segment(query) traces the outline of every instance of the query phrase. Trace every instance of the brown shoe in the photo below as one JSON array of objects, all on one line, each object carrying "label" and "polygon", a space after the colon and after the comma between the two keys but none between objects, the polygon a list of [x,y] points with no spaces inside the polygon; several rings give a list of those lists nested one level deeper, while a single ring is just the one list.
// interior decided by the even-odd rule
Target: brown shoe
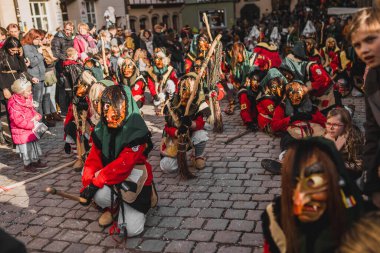
[{"label": "brown shoe", "polygon": [[84,164],[83,160],[79,158],[77,158],[77,159],[73,166],[74,171],[78,172],[82,171]]},{"label": "brown shoe", "polygon": [[98,220],[99,226],[104,227],[106,227],[112,224],[113,220],[112,213],[108,210],[106,210],[99,218]]},{"label": "brown shoe", "polygon": [[56,125],[55,121],[50,118],[50,115],[45,115],[43,119],[43,123],[47,125],[45,126],[51,127],[55,127]]},{"label": "brown shoe", "polygon": [[56,121],[63,121],[63,119],[60,115],[59,113],[55,112],[51,114],[52,119]]},{"label": "brown shoe", "polygon": [[48,167],[47,163],[44,163],[40,160],[37,161],[39,162],[32,162],[31,164],[34,168],[42,170],[43,169],[47,169]]},{"label": "brown shoe", "polygon": [[30,165],[25,165],[24,167],[24,171],[25,173],[36,174],[40,172],[35,168],[34,168],[32,164],[28,164]]},{"label": "brown shoe", "polygon": [[195,168],[199,170],[201,170],[205,168],[205,158],[201,157],[196,157],[195,159],[194,157],[193,163]]}]

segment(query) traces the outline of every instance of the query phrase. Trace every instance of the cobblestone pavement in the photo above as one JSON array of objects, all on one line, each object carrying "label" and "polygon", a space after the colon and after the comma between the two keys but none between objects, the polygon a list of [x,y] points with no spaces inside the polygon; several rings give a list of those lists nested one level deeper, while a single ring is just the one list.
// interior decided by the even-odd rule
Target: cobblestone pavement
[{"label": "cobblestone pavement", "polygon": [[[128,238],[125,244],[118,244],[108,235],[108,229],[99,228],[97,221],[100,213],[92,207],[84,207],[73,201],[45,193],[44,189],[50,185],[73,194],[78,194],[81,185],[80,174],[75,172],[70,168],[66,168],[17,188],[0,194],[0,227],[24,242],[30,252],[86,252],[90,253],[105,252],[216,252],[262,252],[262,236],[260,216],[264,208],[280,191],[280,176],[274,176],[260,168],[260,161],[264,158],[277,158],[279,153],[279,140],[259,132],[246,135],[228,145],[222,144],[226,139],[244,130],[238,111],[232,116],[224,116],[225,130],[223,134],[209,133],[210,140],[207,145],[207,168],[197,173],[198,178],[182,182],[176,174],[163,174],[159,168],[159,144],[163,119],[153,115],[153,106],[145,105],[144,110],[144,117],[153,134],[153,141],[156,145],[149,159],[154,167],[154,175],[159,197],[159,205],[148,213],[144,232],[136,238]],[[52,135],[45,135],[41,141],[44,157],[51,169],[73,160],[73,156],[66,155],[63,151],[63,128],[60,124],[51,130]],[[19,157],[6,147],[0,147],[0,186],[6,186],[32,177],[22,172],[23,166]],[[364,103],[362,98],[348,98],[344,103],[354,103],[356,107],[355,121],[361,126],[364,120]]]}]

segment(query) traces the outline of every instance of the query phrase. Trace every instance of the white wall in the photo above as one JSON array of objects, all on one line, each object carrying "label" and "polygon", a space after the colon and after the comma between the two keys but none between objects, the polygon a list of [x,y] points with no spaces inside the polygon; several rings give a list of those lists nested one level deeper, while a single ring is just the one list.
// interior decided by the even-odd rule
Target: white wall
[{"label": "white wall", "polygon": [[13,0],[1,0],[0,9],[0,26],[4,28],[5,28],[11,23],[17,23],[17,19],[14,5]]}]

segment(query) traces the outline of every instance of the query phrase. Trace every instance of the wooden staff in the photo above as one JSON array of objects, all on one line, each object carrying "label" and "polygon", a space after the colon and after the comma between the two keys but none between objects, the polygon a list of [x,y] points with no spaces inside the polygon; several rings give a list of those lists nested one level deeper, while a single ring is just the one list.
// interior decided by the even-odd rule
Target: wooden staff
[{"label": "wooden staff", "polygon": [[240,133],[235,136],[232,137],[228,139],[224,142],[226,145],[235,140],[247,134],[252,132],[253,131],[249,129],[245,131]]},{"label": "wooden staff", "polygon": [[[178,149],[177,158],[179,170],[180,178],[191,179],[196,177],[191,171],[190,173],[187,163],[186,156],[187,146],[187,142],[189,138],[189,132],[178,136]],[[198,85],[199,87],[202,75],[205,70],[210,59],[215,49],[221,38],[220,33],[215,39],[212,44],[205,59],[199,72],[194,83],[192,92],[186,106],[184,116],[188,116],[191,105],[195,97],[198,90]]]},{"label": "wooden staff", "polygon": [[104,38],[101,38],[102,44],[102,57],[103,59],[104,71],[107,77],[109,75],[107,63],[106,58],[105,47],[105,43]]},{"label": "wooden staff", "polygon": [[207,14],[204,12],[203,15],[203,21],[205,24],[210,40],[211,43],[213,40],[210,29],[210,26],[209,26]]},{"label": "wooden staff", "polygon": [[63,197],[69,199],[82,203],[86,203],[88,202],[87,199],[74,195],[67,193],[63,191],[56,190],[55,188],[51,187],[47,187],[45,191],[50,194],[54,195],[58,195]]}]

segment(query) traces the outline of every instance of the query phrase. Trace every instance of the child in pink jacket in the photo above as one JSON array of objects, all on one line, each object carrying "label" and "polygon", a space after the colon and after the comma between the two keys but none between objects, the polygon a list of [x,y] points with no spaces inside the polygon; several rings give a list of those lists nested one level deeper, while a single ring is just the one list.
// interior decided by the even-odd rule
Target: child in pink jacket
[{"label": "child in pink jacket", "polygon": [[41,148],[38,142],[38,137],[34,134],[33,129],[38,122],[42,117],[35,109],[33,105],[32,86],[28,80],[24,79],[18,79],[12,84],[11,89],[14,94],[11,97],[8,101],[7,106],[9,114],[10,126],[13,141],[16,146],[16,152],[19,153],[24,163],[24,171],[28,173],[38,173],[38,169],[43,169],[48,168],[46,164],[42,162],[39,158],[42,154]]}]

